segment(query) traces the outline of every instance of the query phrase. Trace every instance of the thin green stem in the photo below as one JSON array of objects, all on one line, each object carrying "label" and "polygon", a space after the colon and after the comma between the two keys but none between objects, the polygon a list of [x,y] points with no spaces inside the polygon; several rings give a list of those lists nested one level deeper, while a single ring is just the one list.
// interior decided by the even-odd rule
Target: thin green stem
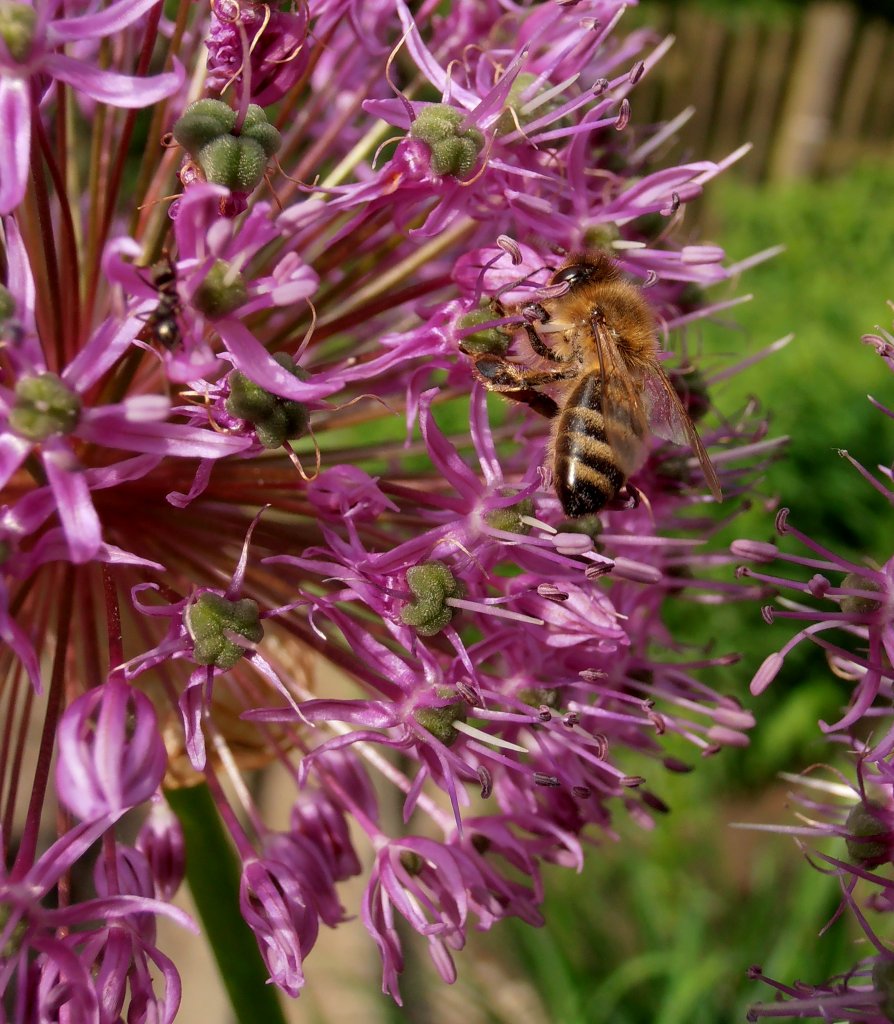
[{"label": "thin green stem", "polygon": [[255,939],[239,912],[239,891],[240,875],[237,861],[207,785],[164,791],[168,802],[180,821],[185,835],[187,855],[186,878],[207,938],[229,997],[235,1020],[240,1024],[287,1024],[275,988],[268,983],[269,976],[259,952]]}]

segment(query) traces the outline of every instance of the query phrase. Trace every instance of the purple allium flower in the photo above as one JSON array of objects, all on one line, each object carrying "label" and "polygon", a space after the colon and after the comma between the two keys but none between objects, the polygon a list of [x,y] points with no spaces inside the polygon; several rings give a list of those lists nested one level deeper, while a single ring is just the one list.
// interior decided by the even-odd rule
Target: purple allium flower
[{"label": "purple allium flower", "polygon": [[[359,914],[383,956],[385,989],[396,998],[403,955],[395,914],[425,937],[442,978],[452,982],[469,924],[486,929],[510,915],[540,925],[544,863],[580,868],[587,838],[615,838],[619,815],[651,828],[663,771],[681,767],[663,738],[674,733],[699,756],[746,742],[752,716],[738,704],[731,655],[694,656],[661,619],[667,599],[710,605],[753,593],[751,586],[712,580],[711,568],[730,559],[704,547],[716,527],[692,452],[654,440],[629,486],[598,516],[567,520],[547,476],[548,423],[533,411],[492,401],[475,381],[471,356],[489,351],[524,359],[522,309],[544,297],[558,252],[603,248],[642,289],[666,342],[671,332],[738,300],[708,301],[703,290],[732,276],[719,247],[672,240],[682,210],[729,162],[660,163],[672,126],[636,126],[636,85],[671,44],[642,30],[624,34],[621,0],[519,5],[493,0],[414,5],[314,0],[290,8],[253,2],[173,5],[128,1],[68,17],[51,1],[0,5],[5,120],[12,156],[0,189],[7,274],[0,292],[0,562],[0,623],[9,693],[3,821],[22,820],[14,862],[3,877],[1,997],[24,1023],[64,1011],[75,1020],[172,1020],[180,992],[175,967],[156,946],[155,921],[190,866],[189,834],[164,810],[162,791],[203,785],[234,845],[242,890],[230,892],[276,986],[297,996],[318,931]],[[774,445],[748,410],[711,418],[710,376],[671,356],[665,363],[738,511]],[[270,829],[242,774],[276,762],[295,790],[288,828]],[[42,901],[101,839],[92,892],[51,913]],[[342,905],[340,884],[373,862],[361,908]],[[151,106],[149,147],[134,141],[134,115],[104,108]],[[30,725],[39,731],[35,776],[27,780],[18,759]],[[148,813],[133,849],[116,841],[115,822]],[[320,682],[323,661],[342,676],[337,690]],[[203,81],[207,52],[208,92],[198,98],[180,86]],[[57,825],[58,841],[42,853],[37,836]],[[47,712],[37,725],[34,691],[44,691]],[[55,757],[58,817],[49,791]]]},{"label": "purple allium flower", "polygon": [[[752,1008],[750,1020],[766,1017],[812,1017],[859,1022],[886,1022],[894,1017],[894,970],[887,941],[878,933],[865,909],[882,914],[894,912],[894,884],[889,873],[894,860],[894,717],[891,710],[894,693],[894,556],[879,565],[868,558],[855,560],[839,555],[797,529],[784,508],[775,519],[778,533],[798,546],[741,540],[731,545],[734,555],[751,563],[740,567],[738,575],[757,580],[777,593],[776,604],[763,607],[764,620],[789,619],[799,628],[781,649],[767,656],[751,683],[752,694],[759,695],[785,670],[785,658],[795,646],[807,640],[823,649],[832,674],[841,682],[843,711],[836,722],[818,722],[821,735],[834,746],[829,755],[838,765],[845,750],[856,760],[854,784],[836,766],[830,779],[819,776],[815,765],[800,777],[786,776],[800,786],[796,799],[801,823],[794,826],[770,825],[761,827],[794,836],[803,847],[810,842],[809,861],[818,869],[838,877],[843,900],[835,917],[846,911],[854,917],[875,955],[858,963],[845,975],[816,986],[798,983],[792,987],[768,978],[757,968],[752,974],[789,998]],[[845,451],[838,452],[853,471],[894,505],[891,470],[882,466],[877,477]],[[894,336],[881,329],[863,338],[889,366]],[[871,400],[886,416],[894,413]]]}]

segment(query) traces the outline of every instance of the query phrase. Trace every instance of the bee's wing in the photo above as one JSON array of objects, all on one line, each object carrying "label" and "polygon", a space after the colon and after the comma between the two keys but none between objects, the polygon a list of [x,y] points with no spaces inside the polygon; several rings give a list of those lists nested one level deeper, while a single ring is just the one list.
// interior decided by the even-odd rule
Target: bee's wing
[{"label": "bee's wing", "polygon": [[601,378],[601,406],[603,426],[606,440],[625,475],[629,476],[641,466],[646,456],[646,439],[648,435],[648,415],[642,388],[637,386],[628,369],[609,330],[604,324],[593,323],[593,333]]},{"label": "bee's wing", "polygon": [[649,415],[652,432],[658,437],[691,447],[697,457],[712,495],[718,501],[722,500],[720,484],[714,467],[690,417],[672,384],[662,369],[656,365],[646,380],[646,395],[649,408]]}]

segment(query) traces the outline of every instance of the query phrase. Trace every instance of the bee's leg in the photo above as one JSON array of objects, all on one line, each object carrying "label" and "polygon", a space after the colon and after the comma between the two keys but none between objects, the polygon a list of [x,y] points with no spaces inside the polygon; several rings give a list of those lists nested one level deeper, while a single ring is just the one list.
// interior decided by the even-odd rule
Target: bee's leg
[{"label": "bee's leg", "polygon": [[532,388],[513,391],[508,390],[499,392],[504,397],[527,405],[539,414],[548,419],[555,417],[560,410],[554,399],[547,395]]},{"label": "bee's leg", "polygon": [[481,354],[474,358],[474,371],[481,383],[490,390],[501,392],[512,391],[522,391],[566,380],[576,375],[577,371],[576,367],[560,370],[534,371],[510,362],[502,357],[489,354]]},{"label": "bee's leg", "polygon": [[529,343],[534,352],[542,358],[551,362],[567,362],[567,360],[561,357],[547,346],[539,335],[534,327],[526,321],[523,326],[528,337]]}]

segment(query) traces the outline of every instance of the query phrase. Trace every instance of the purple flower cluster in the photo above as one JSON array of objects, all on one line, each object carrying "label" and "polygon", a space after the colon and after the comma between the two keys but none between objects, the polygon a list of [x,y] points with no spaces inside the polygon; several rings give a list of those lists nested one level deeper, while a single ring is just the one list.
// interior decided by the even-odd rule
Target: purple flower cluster
[{"label": "purple flower cluster", "polygon": [[[894,1017],[894,954],[872,920],[886,921],[885,914],[894,911],[894,884],[890,872],[894,861],[894,668],[894,557],[880,566],[870,560],[856,562],[831,551],[797,529],[784,508],[776,518],[777,533],[796,542],[796,547],[740,539],[732,545],[733,554],[751,564],[739,568],[739,575],[759,581],[777,593],[777,604],[763,608],[764,620],[789,619],[801,627],[783,647],[766,658],[751,683],[752,694],[760,695],[784,669],[786,657],[795,646],[806,640],[823,649],[830,670],[841,682],[847,702],[836,722],[819,721],[820,734],[832,747],[829,766],[814,765],[802,775],[787,778],[799,788],[793,795],[801,824],[764,826],[795,838],[815,868],[838,878],[843,898],[835,917],[849,912],[865,936],[866,956],[845,974],[818,985],[798,982],[791,986],[767,977],[755,966],[751,974],[777,989],[777,1001],[753,1007],[749,1017],[819,1018],[873,1024],[888,1024]],[[891,468],[880,465],[877,477],[844,450],[838,452],[864,481],[894,505]],[[894,334],[883,331],[863,338],[891,368],[894,351]],[[839,768],[846,760],[852,763],[853,779]],[[894,413],[871,398],[873,405],[889,417]],[[793,566],[792,579],[780,566]]]},{"label": "purple flower cluster", "polygon": [[[688,450],[656,443],[632,483],[601,515],[567,521],[544,472],[548,427],[534,412],[491,401],[473,377],[470,353],[524,351],[517,306],[537,299],[559,254],[604,248],[645,292],[664,336],[714,311],[703,290],[733,274],[719,247],[672,242],[686,205],[729,161],[667,164],[672,127],[635,127],[630,97],[669,44],[644,31],[621,32],[621,0],[435,2],[312,0],[292,8],[238,0],[179,5],[123,0],[107,5],[0,3],[1,129],[12,155],[0,172],[5,283],[0,289],[0,535],[4,702],[0,998],[14,1020],[129,1021],[172,1021],[180,995],[176,968],[155,945],[155,914],[166,913],[184,872],[183,836],[160,791],[207,785],[241,862],[240,907],[275,985],[295,997],[319,928],[345,919],[338,884],[364,871],[361,836],[374,859],[359,913],[382,956],[385,990],[396,998],[403,961],[398,916],[424,937],[445,982],[468,932],[511,916],[539,925],[543,863],[580,867],[587,838],[615,837],[613,821],[625,811],[645,828],[664,807],[645,776],[689,769],[662,741],[674,733],[701,755],[746,742],[751,717],[731,694],[730,656],[694,657],[662,624],[666,598],[716,604],[737,593],[706,571],[726,556],[701,550],[715,528],[697,461]],[[748,410],[701,429],[733,510],[773,447]],[[295,782],[289,827],[266,826],[241,773],[276,761]],[[695,420],[708,413],[712,380],[684,360],[666,369]],[[68,876],[100,839],[93,895],[73,894]],[[121,840],[115,826],[135,808],[150,809],[134,846]],[[878,652],[846,663],[878,692]],[[832,594],[878,604],[868,577]],[[28,731],[39,736],[33,779],[22,771]],[[148,145],[137,140],[135,107],[151,108]],[[379,807],[389,792],[401,803],[400,827]],[[41,837],[54,821],[59,838],[45,850]]]}]

